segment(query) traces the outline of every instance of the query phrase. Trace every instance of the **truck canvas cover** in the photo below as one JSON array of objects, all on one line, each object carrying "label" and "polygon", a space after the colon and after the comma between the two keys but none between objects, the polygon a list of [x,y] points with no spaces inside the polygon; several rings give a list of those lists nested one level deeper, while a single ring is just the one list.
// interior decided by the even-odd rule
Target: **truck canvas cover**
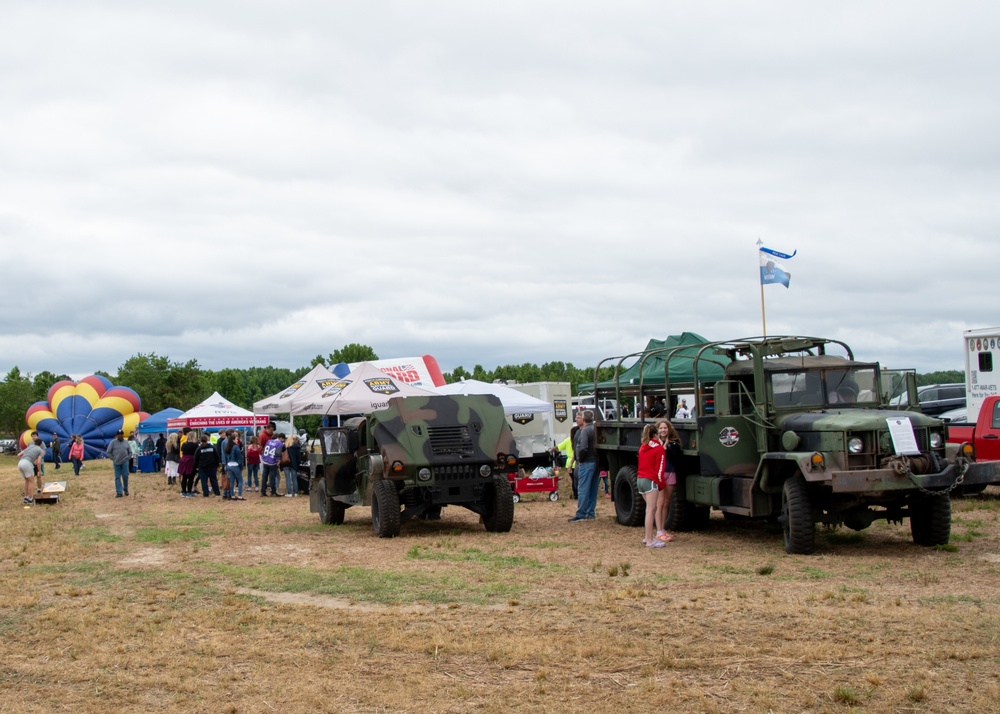
[{"label": "truck canvas cover", "polygon": [[[644,363],[637,361],[618,376],[619,386],[639,386],[641,376],[642,384],[652,386],[664,384],[664,365],[667,354],[673,354],[670,363],[669,379],[672,384],[692,383],[694,379],[693,361],[699,350],[710,341],[698,334],[691,332],[684,332],[679,335],[671,335],[664,340],[650,339],[643,353],[657,352],[647,357]],[[729,360],[725,357],[706,352],[698,362],[698,378],[703,382],[714,382],[722,379]],[[614,379],[596,384],[598,389],[615,387],[616,383]]]}]

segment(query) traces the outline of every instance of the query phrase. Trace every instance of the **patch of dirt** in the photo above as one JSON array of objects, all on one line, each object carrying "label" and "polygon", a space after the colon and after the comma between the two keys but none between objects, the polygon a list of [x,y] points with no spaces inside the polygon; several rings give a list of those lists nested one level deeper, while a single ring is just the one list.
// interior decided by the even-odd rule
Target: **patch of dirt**
[{"label": "patch of dirt", "polygon": [[362,612],[386,612],[391,611],[401,613],[427,613],[435,611],[435,606],[425,605],[390,606],[320,595],[314,595],[301,593],[273,592],[244,588],[234,588],[237,593],[259,597],[275,603],[313,606],[341,610],[350,610]]},{"label": "patch of dirt", "polygon": [[129,557],[120,561],[124,565],[165,565],[168,561],[167,553],[164,550],[155,548],[145,548],[136,551]]}]

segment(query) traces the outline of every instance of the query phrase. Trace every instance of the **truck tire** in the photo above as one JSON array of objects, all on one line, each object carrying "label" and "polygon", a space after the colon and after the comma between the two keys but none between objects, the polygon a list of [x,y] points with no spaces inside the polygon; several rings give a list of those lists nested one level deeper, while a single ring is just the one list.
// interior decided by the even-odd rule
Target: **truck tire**
[{"label": "truck tire", "polygon": [[812,554],[815,549],[815,528],[806,483],[803,477],[799,474],[788,479],[784,482],[782,492],[782,523],[784,543],[786,553],[793,554]]},{"label": "truck tire", "polygon": [[315,487],[318,495],[319,505],[319,515],[322,523],[326,525],[342,525],[344,520],[346,505],[333,499],[327,495],[325,482],[320,479]]},{"label": "truck tire", "polygon": [[488,515],[483,515],[483,522],[487,532],[509,532],[512,528],[514,513],[514,500],[509,481],[505,477],[501,479],[494,479],[493,486],[488,497],[491,501]]},{"label": "truck tire", "polygon": [[371,506],[372,512],[372,527],[376,535],[381,538],[390,538],[397,537],[400,532],[400,506],[399,495],[392,481],[381,479],[374,482],[373,486]]},{"label": "truck tire", "polygon": [[678,475],[676,484],[673,489],[668,509],[665,526],[668,531],[692,531],[704,529],[707,525],[710,517],[710,507],[696,505],[687,501],[685,497],[686,490],[684,478]]},{"label": "truck tire", "polygon": [[617,522],[622,525],[636,527],[644,525],[645,513],[645,503],[637,487],[637,469],[631,466],[625,466],[619,469],[614,482],[614,500]]},{"label": "truck tire", "polygon": [[915,544],[923,546],[934,546],[947,544],[950,539],[951,517],[951,502],[949,496],[947,494],[940,496],[935,495],[925,496],[912,502],[909,509],[912,539]]}]

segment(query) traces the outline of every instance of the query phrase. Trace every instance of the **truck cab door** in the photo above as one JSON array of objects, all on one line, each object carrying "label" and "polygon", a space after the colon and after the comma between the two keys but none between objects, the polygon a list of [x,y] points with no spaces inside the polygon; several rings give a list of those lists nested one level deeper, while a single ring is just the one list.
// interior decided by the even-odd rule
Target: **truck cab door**
[{"label": "truck cab door", "polygon": [[995,398],[984,403],[984,407],[989,406],[989,409],[983,408],[980,412],[979,423],[976,428],[976,457],[977,461],[994,460],[1000,460],[1000,399]]}]

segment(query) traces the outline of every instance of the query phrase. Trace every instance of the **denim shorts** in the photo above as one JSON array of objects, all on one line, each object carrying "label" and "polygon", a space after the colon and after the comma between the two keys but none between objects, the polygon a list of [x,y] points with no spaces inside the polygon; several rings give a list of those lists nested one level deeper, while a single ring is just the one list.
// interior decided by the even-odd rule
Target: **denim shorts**
[{"label": "denim shorts", "polygon": [[637,478],[637,487],[640,494],[645,494],[651,492],[655,492],[660,490],[656,482],[650,479],[642,478]]}]

